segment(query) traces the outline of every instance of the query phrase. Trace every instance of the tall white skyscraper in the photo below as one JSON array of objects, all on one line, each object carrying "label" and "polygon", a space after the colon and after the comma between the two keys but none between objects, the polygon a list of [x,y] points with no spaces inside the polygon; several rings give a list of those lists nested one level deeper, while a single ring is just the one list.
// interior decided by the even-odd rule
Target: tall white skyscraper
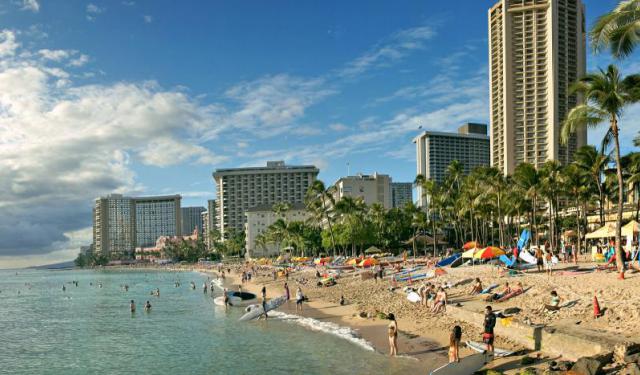
[{"label": "tall white skyscraper", "polygon": [[570,109],[577,105],[579,97],[568,94],[568,87],[585,73],[586,58],[585,51],[585,27],[584,8],[581,0],[499,0],[488,12],[489,35],[491,164],[510,175],[518,164],[527,162],[539,167],[547,160],[557,160],[564,164],[571,162],[573,153],[587,141],[586,130],[580,131],[571,138],[566,146],[560,144],[561,125]]}]

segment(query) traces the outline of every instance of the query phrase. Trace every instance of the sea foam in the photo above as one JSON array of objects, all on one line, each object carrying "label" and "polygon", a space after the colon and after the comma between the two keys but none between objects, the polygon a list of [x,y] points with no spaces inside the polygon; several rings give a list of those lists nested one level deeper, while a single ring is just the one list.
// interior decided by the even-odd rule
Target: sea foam
[{"label": "sea foam", "polygon": [[364,339],[354,330],[348,327],[341,326],[331,322],[326,322],[311,318],[275,311],[269,313],[270,317],[274,317],[286,322],[294,323],[314,331],[318,331],[334,335],[351,342],[369,351],[376,351],[371,343]]}]

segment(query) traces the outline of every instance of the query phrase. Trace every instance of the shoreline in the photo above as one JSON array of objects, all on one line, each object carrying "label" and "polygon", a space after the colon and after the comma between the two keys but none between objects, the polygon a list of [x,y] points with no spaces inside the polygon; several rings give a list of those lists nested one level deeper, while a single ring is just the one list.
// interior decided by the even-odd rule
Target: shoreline
[{"label": "shoreline", "polygon": [[[292,299],[276,310],[281,313],[295,316],[299,319],[310,318],[322,322],[332,323],[338,326],[350,329],[371,346],[375,352],[388,357],[389,346],[387,335],[387,329],[388,321],[375,318],[358,318],[358,310],[354,304],[341,305],[320,299],[313,299],[304,303],[302,313],[296,312],[295,301]],[[399,351],[397,359],[415,361],[417,370],[423,371],[434,369],[448,362],[448,333],[436,330],[429,335],[420,332],[416,332],[415,325],[406,318],[398,318],[399,334],[398,341]],[[222,285],[230,290],[236,290],[241,285],[243,290],[259,295],[263,284],[254,279],[249,283],[241,284],[241,279],[237,272],[227,276]],[[267,288],[267,298],[272,298],[284,294],[283,286],[284,280],[266,281],[263,283]],[[468,349],[461,347],[461,354],[467,355],[473,353]],[[212,270],[200,270],[198,271],[208,275],[217,273]],[[291,295],[295,295],[295,286],[289,280]],[[315,330],[308,326],[309,330]]]}]

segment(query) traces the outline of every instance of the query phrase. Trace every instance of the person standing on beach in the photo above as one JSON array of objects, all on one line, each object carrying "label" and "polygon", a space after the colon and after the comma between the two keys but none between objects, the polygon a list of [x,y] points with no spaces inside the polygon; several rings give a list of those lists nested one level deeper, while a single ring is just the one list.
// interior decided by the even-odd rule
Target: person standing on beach
[{"label": "person standing on beach", "polygon": [[483,341],[486,345],[486,350],[493,353],[494,349],[493,342],[494,344],[494,329],[496,322],[496,317],[492,310],[492,306],[486,306],[485,312],[483,337]]},{"label": "person standing on beach", "polygon": [[266,287],[264,284],[261,290],[262,301],[263,313],[265,320],[268,318],[266,304]]},{"label": "person standing on beach", "polygon": [[535,247],[535,251],[536,263],[538,272],[542,272],[543,270],[543,262],[544,264],[543,258],[543,254],[541,249],[537,247]]},{"label": "person standing on beach", "polygon": [[455,325],[450,335],[449,359],[449,363],[460,362],[459,353],[459,345],[461,341],[462,331],[461,326]]},{"label": "person standing on beach", "polygon": [[302,311],[302,305],[304,300],[304,296],[300,286],[299,288],[298,286],[296,293],[296,312],[300,311],[301,313]]},{"label": "person standing on beach", "polygon": [[207,290],[208,290],[206,283],[203,283],[203,293],[206,294],[207,294]]},{"label": "person standing on beach", "polygon": [[398,346],[398,339],[397,341],[398,333],[398,327],[397,322],[393,313],[389,313],[387,317],[390,322],[388,326],[388,333],[390,349],[390,356],[397,356]]},{"label": "person standing on beach", "polygon": [[284,289],[286,297],[286,300],[289,301],[290,299],[290,292],[289,287],[287,282],[285,282],[284,285]]}]

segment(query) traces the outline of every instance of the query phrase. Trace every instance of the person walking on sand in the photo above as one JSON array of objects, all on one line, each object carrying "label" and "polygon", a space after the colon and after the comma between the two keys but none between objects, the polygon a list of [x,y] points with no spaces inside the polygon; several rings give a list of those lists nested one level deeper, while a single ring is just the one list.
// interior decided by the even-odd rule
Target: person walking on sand
[{"label": "person walking on sand", "polygon": [[459,346],[461,341],[462,331],[461,327],[459,325],[455,325],[450,335],[449,358],[449,363],[460,362],[459,353]]},{"label": "person walking on sand", "polygon": [[302,312],[302,307],[304,299],[304,295],[301,289],[301,287],[298,287],[296,293],[296,312]]},{"label": "person walking on sand", "polygon": [[535,247],[535,252],[536,264],[538,272],[542,272],[543,270],[543,262],[544,264],[543,258],[543,254],[541,249],[537,247]]},{"label": "person walking on sand", "polygon": [[394,357],[397,356],[398,346],[398,326],[397,322],[393,313],[389,313],[387,317],[390,322],[388,326],[388,334],[390,349],[390,353],[389,355]]},{"label": "person walking on sand", "polygon": [[486,306],[485,313],[484,324],[483,337],[482,335],[483,341],[486,345],[486,350],[489,352],[494,352],[494,345],[493,347],[494,339],[494,329],[496,322],[496,317],[492,310],[492,306]]}]

